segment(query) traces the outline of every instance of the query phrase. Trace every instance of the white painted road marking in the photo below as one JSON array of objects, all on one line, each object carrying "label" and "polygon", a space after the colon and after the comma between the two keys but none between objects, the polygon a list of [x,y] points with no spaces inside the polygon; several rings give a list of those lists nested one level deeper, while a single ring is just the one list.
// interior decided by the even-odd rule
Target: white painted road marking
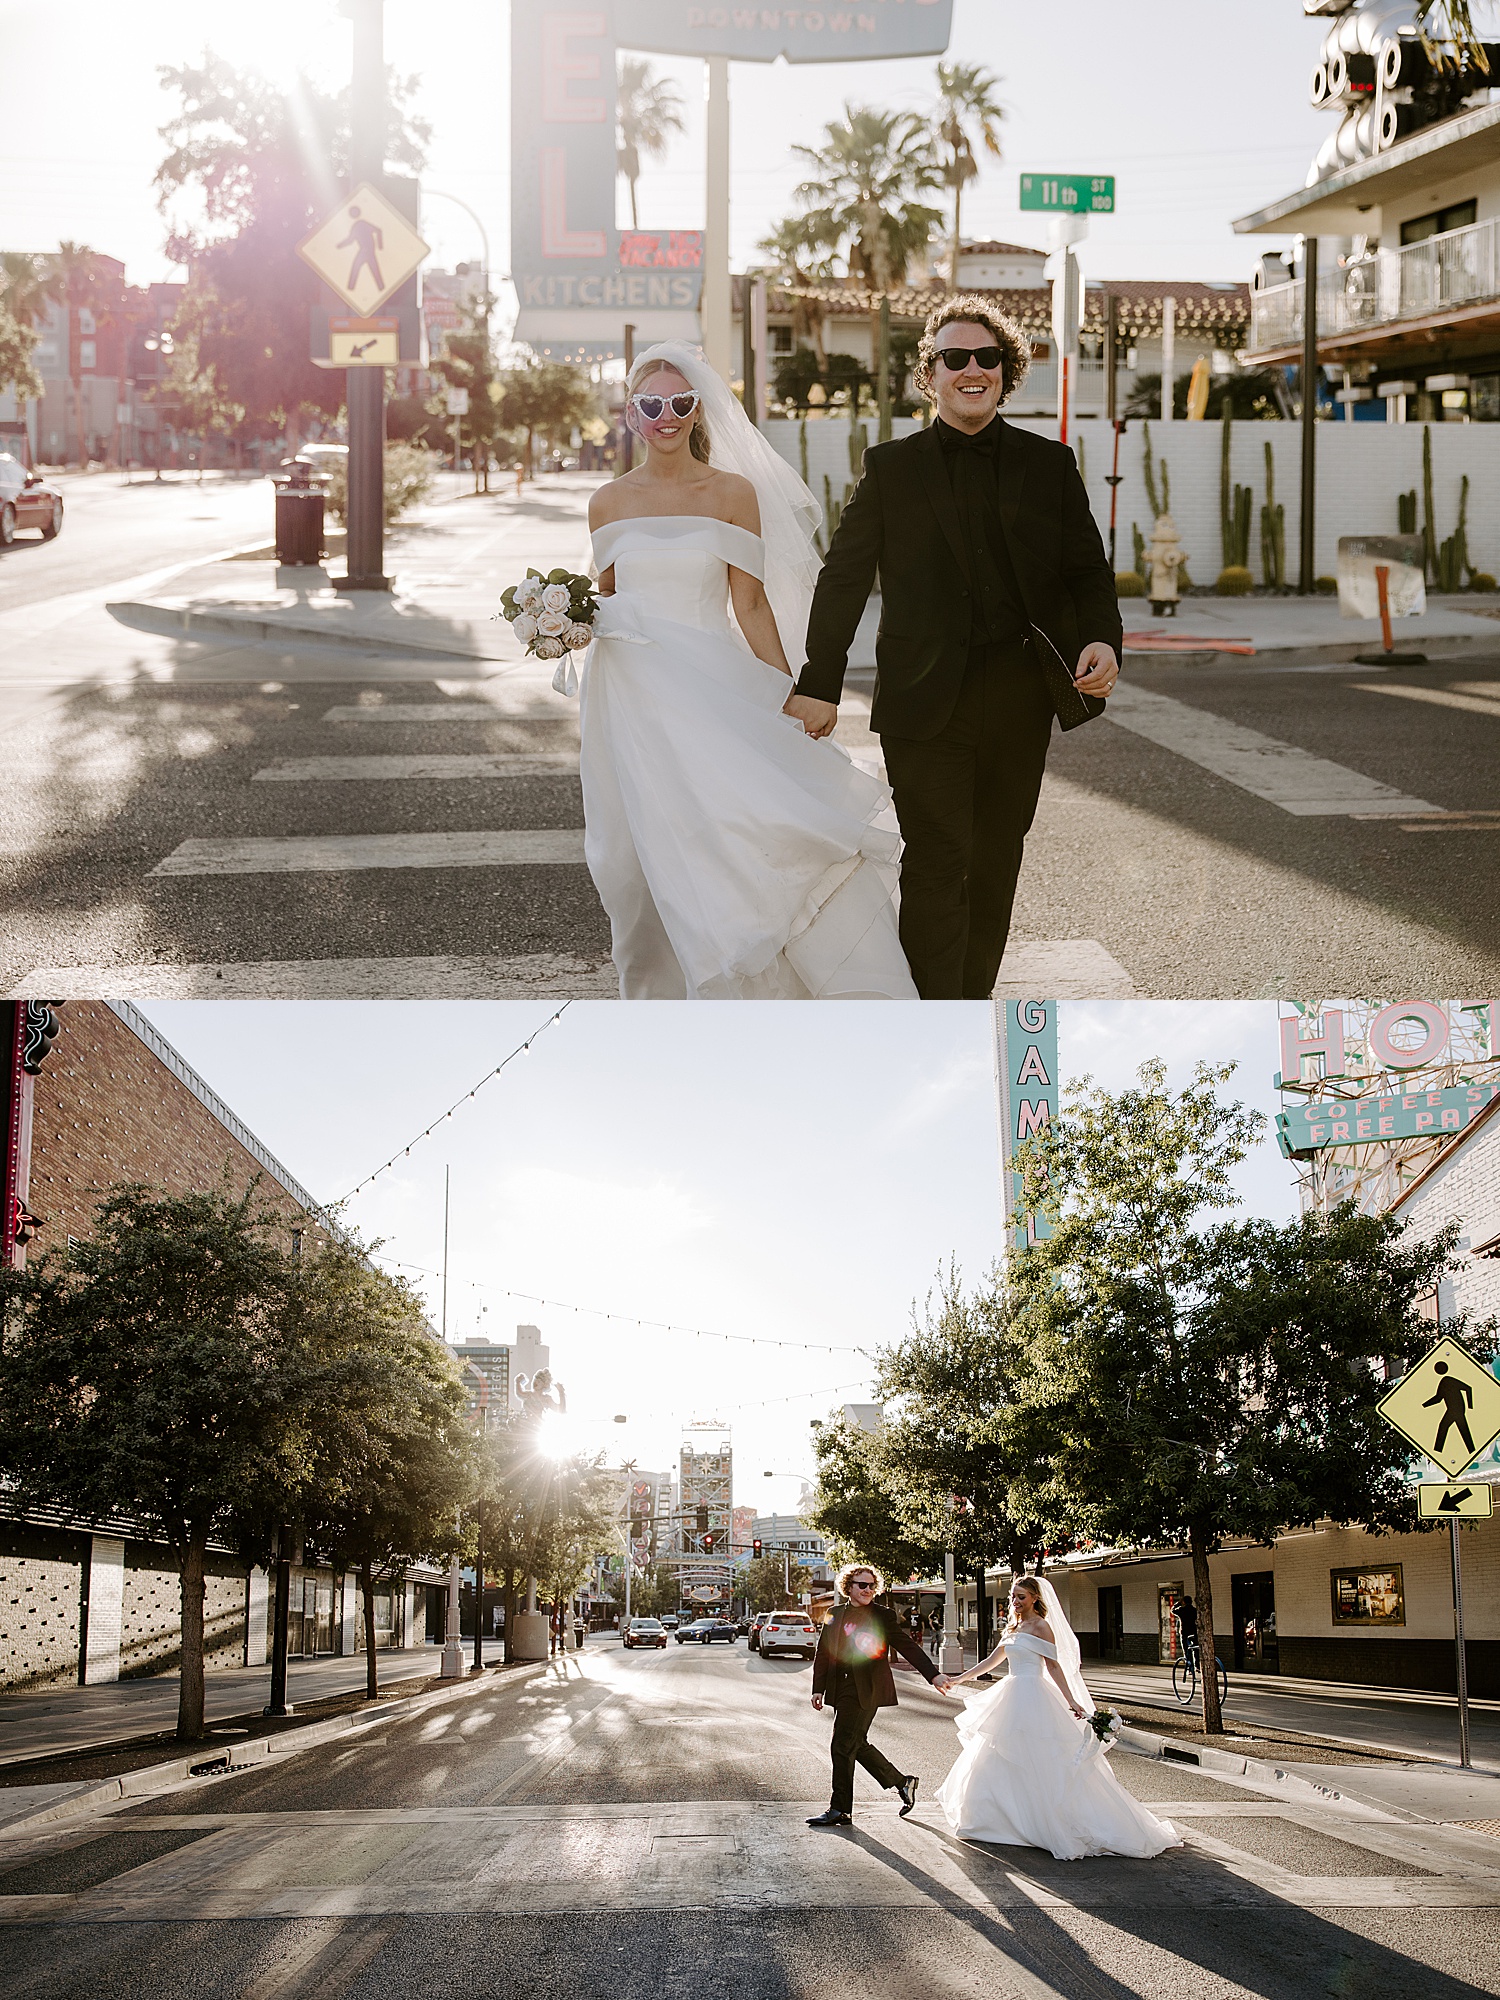
[{"label": "white painted road marking", "polygon": [[1021,942],[1008,943],[992,997],[1000,999],[1023,998],[1045,993],[1058,999],[1119,999],[1136,997],[1137,990],[1128,973],[1100,942],[1088,939]]},{"label": "white painted road marking", "polygon": [[325,713],[323,721],[336,724],[369,723],[526,722],[576,720],[576,705],[508,710],[496,702],[455,700],[441,703],[394,703],[334,707]]},{"label": "white painted road marking", "polygon": [[1291,814],[1301,816],[1399,816],[1441,810],[1364,775],[1263,734],[1157,692],[1121,684],[1110,699],[1107,715],[1119,726],[1178,755]]},{"label": "white painted road marking", "polygon": [[531,753],[326,756],[285,759],[254,774],[254,782],[296,782],[493,779],[578,771],[579,758],[576,752],[556,751]]},{"label": "white painted road marking", "polygon": [[484,867],[528,865],[583,865],[583,829],[546,829],[442,833],[310,836],[271,838],[196,839],[184,841],[149,872],[154,877],[212,876],[272,873],[337,872],[374,869]]},{"label": "white painted road marking", "polygon": [[612,965],[562,953],[539,953],[508,958],[444,956],[188,964],[94,964],[34,967],[7,998],[40,997],[62,993],[78,999],[475,1000],[505,998],[618,998],[618,978]]}]

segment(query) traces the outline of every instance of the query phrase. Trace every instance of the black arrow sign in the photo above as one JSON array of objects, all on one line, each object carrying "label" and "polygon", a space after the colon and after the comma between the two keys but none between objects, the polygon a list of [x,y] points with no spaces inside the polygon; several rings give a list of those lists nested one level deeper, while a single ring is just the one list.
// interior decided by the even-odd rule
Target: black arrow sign
[{"label": "black arrow sign", "polygon": [[1466,1487],[1457,1491],[1446,1494],[1438,1505],[1438,1511],[1455,1514],[1460,1511],[1463,1503],[1472,1496],[1473,1488]]}]

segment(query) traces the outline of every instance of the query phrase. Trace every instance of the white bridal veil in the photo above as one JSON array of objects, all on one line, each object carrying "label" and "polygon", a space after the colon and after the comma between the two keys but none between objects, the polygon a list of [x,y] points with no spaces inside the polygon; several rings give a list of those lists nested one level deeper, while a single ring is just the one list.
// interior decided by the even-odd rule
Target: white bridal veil
[{"label": "white bridal veil", "polygon": [[1040,1578],[1043,1613],[1052,1629],[1056,1656],[1072,1698],[1088,1717],[1095,1711],[1095,1701],[1082,1676],[1080,1644],[1063,1609],[1055,1588],[1046,1578]]},{"label": "white bridal veil", "polygon": [[747,418],[738,400],[696,346],[680,341],[666,341],[645,350],[635,361],[631,380],[642,382],[652,362],[671,366],[698,392],[708,433],[711,465],[747,478],[757,492],[765,554],[765,587],[789,663],[795,673],[803,658],[810,605],[821,562],[815,538],[822,513],[810,490]]}]

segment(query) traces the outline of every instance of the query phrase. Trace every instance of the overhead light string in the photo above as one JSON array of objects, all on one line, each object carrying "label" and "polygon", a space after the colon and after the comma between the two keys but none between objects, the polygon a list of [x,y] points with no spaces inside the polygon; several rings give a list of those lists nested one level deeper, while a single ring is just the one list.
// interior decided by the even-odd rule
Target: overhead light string
[{"label": "overhead light string", "polygon": [[448,1109],[414,1137],[409,1143],[347,1192],[339,1205],[345,1204],[383,1174],[408,1156],[414,1147],[431,1134],[516,1059],[529,1051],[536,1040],[559,1020],[572,1003],[565,1000],[554,1013]]}]

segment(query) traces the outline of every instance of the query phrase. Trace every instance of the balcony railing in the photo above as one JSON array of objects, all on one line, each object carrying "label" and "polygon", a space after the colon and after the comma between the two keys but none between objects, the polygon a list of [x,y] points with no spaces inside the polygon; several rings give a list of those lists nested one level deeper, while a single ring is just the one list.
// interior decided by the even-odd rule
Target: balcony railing
[{"label": "balcony railing", "polygon": [[[1318,329],[1320,338],[1427,316],[1466,304],[1500,298],[1500,244],[1497,240],[1497,217],[1396,249],[1382,249],[1357,262],[1320,275],[1318,289]],[[1251,351],[1262,351],[1298,345],[1303,339],[1304,283],[1300,280],[1252,293]]]}]

